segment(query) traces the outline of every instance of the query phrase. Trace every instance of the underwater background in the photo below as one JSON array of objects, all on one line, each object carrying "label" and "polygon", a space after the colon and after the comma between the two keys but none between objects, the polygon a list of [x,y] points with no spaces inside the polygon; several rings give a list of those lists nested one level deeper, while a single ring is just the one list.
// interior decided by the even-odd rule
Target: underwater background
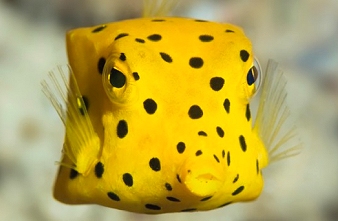
[{"label": "underwater background", "polygon": [[52,189],[57,169],[56,163],[60,158],[64,134],[64,127],[52,106],[42,92],[40,82],[47,77],[48,72],[58,65],[67,63],[65,43],[65,32],[70,29],[82,26],[89,26],[123,19],[139,17],[142,13],[142,0],[0,0],[0,220],[32,221],[39,220],[57,221],[62,220],[84,221],[97,220],[141,220],[159,221],[180,220],[222,220],[233,221],[268,220],[284,221],[289,220],[338,220],[338,50],[338,0],[185,0],[180,2],[172,14],[176,16],[190,17],[221,22],[228,22],[241,26],[253,44],[255,53],[265,70],[267,60],[271,58],[279,62],[287,80],[288,102],[303,143],[303,150],[299,155],[274,163],[263,170],[265,185],[262,195],[255,201],[230,205],[224,208],[206,212],[182,213],[159,215],[141,215],[93,205],[77,206],[63,205],[52,198]]}]

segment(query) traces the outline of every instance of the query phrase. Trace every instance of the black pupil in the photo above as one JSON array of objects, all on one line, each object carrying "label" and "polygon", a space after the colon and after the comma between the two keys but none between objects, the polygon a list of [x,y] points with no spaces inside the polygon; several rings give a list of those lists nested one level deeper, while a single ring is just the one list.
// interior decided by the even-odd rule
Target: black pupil
[{"label": "black pupil", "polygon": [[258,76],[257,76],[258,74],[257,70],[255,66],[253,66],[249,71],[247,75],[247,81],[248,85],[253,85],[251,84],[255,83],[256,80]]},{"label": "black pupil", "polygon": [[124,86],[126,82],[126,78],[124,74],[118,70],[114,68],[112,68],[110,72],[110,75],[109,79],[110,83],[113,87],[120,88]]}]

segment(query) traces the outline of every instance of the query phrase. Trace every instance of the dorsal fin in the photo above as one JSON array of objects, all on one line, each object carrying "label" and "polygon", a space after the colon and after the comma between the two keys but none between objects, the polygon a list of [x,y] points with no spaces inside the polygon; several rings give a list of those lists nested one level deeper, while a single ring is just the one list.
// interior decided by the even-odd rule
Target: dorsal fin
[{"label": "dorsal fin", "polygon": [[143,17],[150,17],[167,16],[174,8],[177,4],[179,0],[143,0]]}]

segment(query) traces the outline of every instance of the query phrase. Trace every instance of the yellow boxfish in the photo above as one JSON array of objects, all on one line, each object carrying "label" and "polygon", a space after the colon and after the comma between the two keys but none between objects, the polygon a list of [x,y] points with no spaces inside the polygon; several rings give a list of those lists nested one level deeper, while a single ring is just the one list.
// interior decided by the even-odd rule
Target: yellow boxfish
[{"label": "yellow boxfish", "polygon": [[[223,24],[199,19],[170,17],[157,15],[105,24],[93,27],[81,28],[69,31],[66,38],[69,63],[67,70],[60,67],[58,71],[62,79],[58,80],[54,72],[50,74],[56,92],[44,81],[43,89],[62,119],[66,129],[62,158],[54,189],[55,199],[67,204],[94,204],[140,213],[160,213],[209,210],[222,207],[236,202],[253,200],[259,196],[263,187],[262,170],[270,161],[292,155],[298,147],[297,145],[281,152],[276,151],[293,136],[293,129],[283,134],[280,129],[286,121],[289,112],[285,102],[285,82],[276,64],[271,61],[264,77],[252,50],[251,42],[240,28],[230,24]],[[254,126],[249,103],[260,87],[261,93],[260,103]],[[70,72],[69,83],[64,72]],[[61,102],[66,102],[67,108],[63,108]]]}]

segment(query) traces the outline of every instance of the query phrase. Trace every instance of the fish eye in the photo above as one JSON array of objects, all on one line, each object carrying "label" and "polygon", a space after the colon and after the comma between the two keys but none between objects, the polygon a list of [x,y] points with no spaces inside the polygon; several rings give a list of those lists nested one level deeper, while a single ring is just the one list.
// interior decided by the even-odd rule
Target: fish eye
[{"label": "fish eye", "polygon": [[103,69],[102,79],[104,88],[106,93],[108,97],[111,101],[112,102],[116,104],[123,104],[127,102],[130,97],[131,89],[132,89],[129,84],[129,80],[128,75],[129,77],[129,71],[128,67],[124,64],[123,64],[113,57],[110,59],[108,59]]},{"label": "fish eye", "polygon": [[121,71],[114,67],[115,68],[112,68],[109,75],[108,76],[108,80],[110,83],[112,87],[121,88],[126,84],[126,77]]},{"label": "fish eye", "polygon": [[250,69],[247,74],[247,84],[250,86],[254,85],[254,93],[257,93],[261,85],[262,79],[262,72],[261,67],[256,57],[254,60],[253,66]]}]

